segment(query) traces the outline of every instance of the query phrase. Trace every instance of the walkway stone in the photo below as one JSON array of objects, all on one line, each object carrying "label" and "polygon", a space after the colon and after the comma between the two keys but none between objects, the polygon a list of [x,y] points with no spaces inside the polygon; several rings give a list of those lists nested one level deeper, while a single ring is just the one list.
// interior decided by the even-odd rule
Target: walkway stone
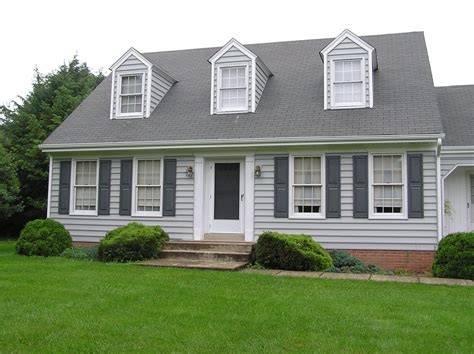
[{"label": "walkway stone", "polygon": [[320,276],[324,273],[320,272],[316,272],[298,271],[282,271],[276,274],[276,275],[280,276],[284,276],[303,277],[308,277],[313,278],[322,277]]},{"label": "walkway stone", "polygon": [[370,278],[370,274],[362,274],[342,273],[323,273],[320,278],[339,279],[362,280],[369,280]]},{"label": "walkway stone", "polygon": [[370,279],[371,280],[376,281],[380,281],[384,282],[389,281],[393,282],[412,283],[418,283],[419,281],[419,277],[405,276],[384,275],[372,275]]},{"label": "walkway stone", "polygon": [[271,269],[258,269],[246,268],[242,270],[242,272],[253,273],[271,275],[276,275],[282,272],[281,270]]},{"label": "walkway stone", "polygon": [[210,261],[196,260],[187,260],[165,259],[160,259],[158,260],[154,260],[141,262],[136,264],[143,266],[166,267],[186,268],[201,269],[224,270],[237,270],[247,265],[249,262],[233,262],[229,261],[223,262]]},{"label": "walkway stone", "polygon": [[474,282],[470,280],[460,279],[440,278],[424,277],[420,277],[419,279],[420,283],[426,284],[445,285],[451,285],[470,286],[474,286]]}]

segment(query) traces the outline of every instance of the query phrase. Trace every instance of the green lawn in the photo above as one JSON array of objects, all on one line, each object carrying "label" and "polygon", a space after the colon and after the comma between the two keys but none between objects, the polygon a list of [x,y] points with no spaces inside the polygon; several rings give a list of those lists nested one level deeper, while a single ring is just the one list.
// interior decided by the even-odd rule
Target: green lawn
[{"label": "green lawn", "polygon": [[149,268],[126,264],[109,264],[53,258],[21,257],[14,254],[13,242],[0,242],[0,352],[66,352],[70,353],[99,351],[120,352],[280,352],[284,351],[297,352],[474,352],[474,288],[340,280],[277,277],[245,273]]}]

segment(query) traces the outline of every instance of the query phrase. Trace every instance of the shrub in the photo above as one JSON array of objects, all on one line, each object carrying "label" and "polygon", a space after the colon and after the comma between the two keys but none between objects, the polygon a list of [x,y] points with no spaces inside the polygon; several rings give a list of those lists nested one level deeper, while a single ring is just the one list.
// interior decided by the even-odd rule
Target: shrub
[{"label": "shrub", "polygon": [[328,272],[343,273],[352,273],[359,274],[363,273],[380,274],[392,274],[391,272],[387,272],[383,270],[372,264],[367,264],[363,262],[359,259],[353,256],[346,252],[338,250],[333,250],[329,252],[329,253],[333,261],[334,266],[326,271]]},{"label": "shrub", "polygon": [[37,219],[27,223],[21,232],[18,240],[16,244],[16,250],[18,254],[30,256],[36,255],[39,256],[58,256],[67,248],[72,247],[72,240],[70,234],[61,223],[51,219]]},{"label": "shrub", "polygon": [[316,271],[323,270],[332,266],[332,261],[326,250],[324,249],[309,236],[301,235],[287,235],[274,232],[264,232],[259,238],[256,245],[256,261],[263,266],[269,268],[274,268],[288,270],[307,270]]},{"label": "shrub", "polygon": [[100,243],[98,253],[100,260],[122,262],[134,261],[157,258],[164,243],[169,240],[168,234],[159,226],[148,226],[138,223],[131,223],[125,226],[117,228],[107,233],[105,237]]},{"label": "shrub", "polygon": [[432,268],[434,276],[438,277],[457,278],[469,279],[474,280],[474,232],[469,232],[467,233],[458,233],[450,234],[440,241],[438,248],[436,252]]},{"label": "shrub", "polygon": [[82,260],[97,260],[98,258],[98,247],[89,247],[87,248],[69,248],[62,252],[61,256],[69,259]]}]

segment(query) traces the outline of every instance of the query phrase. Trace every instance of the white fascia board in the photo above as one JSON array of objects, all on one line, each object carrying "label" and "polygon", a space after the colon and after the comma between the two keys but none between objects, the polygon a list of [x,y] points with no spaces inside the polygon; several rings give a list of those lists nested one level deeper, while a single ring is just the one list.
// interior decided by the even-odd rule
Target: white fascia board
[{"label": "white fascia board", "polygon": [[465,153],[474,153],[474,146],[441,146],[441,154],[446,154]]},{"label": "white fascia board", "polygon": [[210,58],[208,60],[211,64],[214,63],[233,46],[235,47],[251,59],[254,60],[258,57],[252,52],[235,39],[233,38],[228,42],[220,49]]},{"label": "white fascia board", "polygon": [[443,134],[427,134],[423,135],[385,135],[363,136],[317,137],[281,138],[277,139],[273,138],[243,139],[216,139],[169,141],[170,142],[157,141],[135,142],[86,143],[70,144],[42,144],[38,147],[44,152],[90,151],[93,150],[106,150],[161,149],[192,149],[238,147],[263,147],[286,146],[302,146],[333,145],[362,144],[387,143],[424,143],[431,142],[436,144],[439,138],[443,138]]},{"label": "white fascia board", "polygon": [[132,47],[129,50],[119,58],[109,69],[113,71],[126,61],[131,55],[133,55],[148,67],[152,67],[153,65],[150,61],[145,58],[142,54]]}]

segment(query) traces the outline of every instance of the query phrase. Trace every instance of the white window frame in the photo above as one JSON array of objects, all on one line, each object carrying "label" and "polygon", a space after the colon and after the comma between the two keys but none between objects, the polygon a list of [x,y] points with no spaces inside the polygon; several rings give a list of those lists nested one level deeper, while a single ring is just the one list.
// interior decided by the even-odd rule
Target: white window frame
[{"label": "white window frame", "polygon": [[[330,84],[331,108],[341,109],[358,108],[362,108],[367,107],[366,98],[366,89],[365,66],[365,62],[366,58],[359,56],[345,56],[343,57],[338,57],[330,58],[330,74],[331,82]],[[355,60],[360,60],[361,70],[362,92],[362,101],[358,103],[356,102],[348,102],[336,103],[335,98],[335,84],[342,83],[352,83],[350,82],[335,82],[335,62],[342,61],[353,61]]]},{"label": "white window frame", "polygon": [[[377,153],[378,152],[369,153],[369,161],[368,165],[369,171],[368,170],[369,179],[368,183],[369,191],[368,196],[369,194],[369,219],[408,219],[407,215],[408,203],[407,169],[407,165],[406,152],[402,151],[393,151],[389,152],[385,152]],[[401,155],[402,157],[402,202],[402,213],[376,213],[374,210],[374,174],[373,167],[374,165],[373,160],[374,156],[392,156],[395,155]]]},{"label": "white window frame", "polygon": [[[249,77],[248,79],[249,71],[249,63],[227,63],[225,64],[220,64],[216,65],[217,73],[217,97],[216,95],[217,103],[217,113],[223,113],[227,114],[236,113],[249,112],[248,98],[249,94]],[[221,94],[221,85],[222,69],[227,69],[234,67],[245,67],[245,90],[246,104],[245,108],[239,109],[229,108],[225,109],[221,108],[221,102],[220,98]]]},{"label": "white window frame", "polygon": [[[325,154],[321,153],[305,153],[301,154],[289,155],[289,219],[326,219],[326,213],[325,215],[326,207],[326,165]],[[319,213],[298,213],[294,211],[294,200],[293,196],[294,180],[294,159],[300,157],[319,157],[321,160],[321,207]]]},{"label": "white window frame", "polygon": [[[145,108],[144,103],[145,105],[145,88],[146,72],[142,70],[138,71],[129,71],[123,72],[118,74],[118,85],[116,91],[117,91],[116,104],[116,117],[120,119],[131,118],[143,118],[144,116]],[[138,75],[142,75],[142,101],[141,108],[142,106],[141,112],[127,113],[122,113],[121,110],[122,93],[121,92],[122,82],[122,78],[128,76],[136,76]]]},{"label": "white window frame", "polygon": [[[151,156],[147,157],[136,157],[133,159],[132,198],[132,216],[151,217],[162,217],[163,203],[163,172],[164,174],[163,157],[161,156]],[[137,211],[137,188],[138,166],[138,162],[143,160],[160,160],[160,211]]]},{"label": "white window frame", "polygon": [[[99,181],[99,159],[95,158],[82,158],[80,159],[72,159],[71,174],[71,180],[70,201],[70,205],[71,215],[79,215],[98,216],[98,203]],[[76,206],[75,200],[76,194],[76,166],[77,162],[81,162],[85,161],[96,161],[96,210],[76,210],[75,206]]]}]

